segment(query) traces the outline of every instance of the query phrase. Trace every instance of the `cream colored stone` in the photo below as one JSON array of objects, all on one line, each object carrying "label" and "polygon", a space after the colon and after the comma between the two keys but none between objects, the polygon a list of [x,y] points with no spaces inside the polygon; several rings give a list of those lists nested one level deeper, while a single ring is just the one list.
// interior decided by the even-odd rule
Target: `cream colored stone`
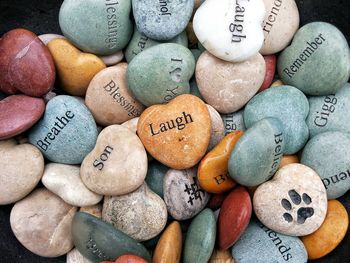
[{"label": "cream colored stone", "polygon": [[220,115],[213,107],[208,104],[206,104],[207,107],[210,115],[211,121],[211,128],[212,126],[211,132],[211,136],[208,148],[207,152],[208,151],[209,151],[215,147],[225,136],[225,130],[223,121]]},{"label": "cream colored stone", "polygon": [[58,34],[53,34],[49,33],[47,34],[43,34],[38,36],[41,41],[46,45],[51,41],[55,39],[67,39],[63,36]]},{"label": "cream colored stone", "polygon": [[74,249],[70,251],[67,255],[67,258],[66,263],[93,263],[87,259],[75,248]]},{"label": "cream colored stone", "polygon": [[122,126],[124,126],[128,128],[133,132],[136,133],[137,131],[137,126],[139,119],[139,117],[136,117],[134,118],[123,123],[122,122]]},{"label": "cream colored stone", "polygon": [[81,207],[79,211],[82,212],[84,212],[92,215],[98,218],[102,218],[102,204],[98,204],[91,206]]},{"label": "cream colored stone", "polygon": [[112,66],[117,64],[121,61],[123,60],[124,56],[123,51],[119,51],[116,53],[111,55],[105,56],[100,56],[100,59],[108,66]]}]

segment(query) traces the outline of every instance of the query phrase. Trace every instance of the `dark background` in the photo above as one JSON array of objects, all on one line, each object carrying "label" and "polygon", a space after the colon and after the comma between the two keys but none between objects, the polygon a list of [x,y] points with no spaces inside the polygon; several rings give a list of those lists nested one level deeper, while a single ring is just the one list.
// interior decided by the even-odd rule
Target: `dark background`
[{"label": "dark background", "polygon": [[[10,30],[18,27],[22,27],[30,30],[39,35],[46,33],[60,33],[58,21],[58,13],[62,0],[0,0],[0,36]],[[330,22],[339,28],[344,34],[350,44],[350,0],[296,0],[300,13],[301,25],[314,21],[319,21]],[[12,233],[9,222],[9,216],[12,206],[0,206],[0,263],[62,263],[66,262],[65,256],[53,259],[49,259],[36,256],[24,248],[16,239]],[[350,262],[350,230],[341,244],[331,253],[327,256],[319,260],[312,262],[323,263],[341,263]],[[346,195],[339,199],[344,204],[350,214],[350,191]]]}]

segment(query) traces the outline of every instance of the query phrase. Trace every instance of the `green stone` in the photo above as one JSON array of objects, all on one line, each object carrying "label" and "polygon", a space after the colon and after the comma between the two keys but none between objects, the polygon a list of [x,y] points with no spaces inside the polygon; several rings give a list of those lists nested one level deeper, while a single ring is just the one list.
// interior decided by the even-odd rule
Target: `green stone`
[{"label": "green stone", "polygon": [[152,161],[149,165],[148,167],[147,174],[145,180],[150,189],[153,191],[158,195],[163,198],[163,180],[166,173],[169,169],[168,167],[156,161]]}]

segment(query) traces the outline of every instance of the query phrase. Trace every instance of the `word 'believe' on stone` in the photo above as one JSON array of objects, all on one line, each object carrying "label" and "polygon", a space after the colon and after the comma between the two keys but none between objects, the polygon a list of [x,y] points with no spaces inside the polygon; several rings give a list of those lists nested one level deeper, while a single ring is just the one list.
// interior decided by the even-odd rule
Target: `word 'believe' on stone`
[{"label": "word 'believe' on stone", "polygon": [[283,152],[282,153],[282,148],[281,144],[283,141],[283,136],[282,138],[283,133],[279,133],[281,134],[273,135],[275,136],[275,140],[276,146],[273,154],[274,156],[273,164],[271,165],[271,169],[269,172],[269,176],[272,176],[276,171],[279,166],[279,160],[281,159]]},{"label": "word 'believe' on stone", "polygon": [[[150,123],[149,125],[152,136],[154,136],[172,129],[177,128],[178,130],[182,130],[186,127],[186,123],[187,124],[194,122],[192,116],[189,114],[184,113],[186,112],[182,112],[183,116],[184,117],[180,116],[175,119],[175,121],[173,120],[167,121],[164,123],[160,123],[159,128],[158,130],[154,130],[153,125],[153,123]],[[185,124],[184,122],[185,120]],[[175,124],[176,122],[176,126]]]},{"label": "word 'believe' on stone", "polygon": [[106,42],[109,49],[113,49],[117,47],[117,36],[118,32],[117,31],[117,17],[116,13],[117,9],[117,5],[120,4],[115,0],[104,0],[106,1],[105,6],[106,4],[107,21],[108,25],[108,35],[104,42]]}]

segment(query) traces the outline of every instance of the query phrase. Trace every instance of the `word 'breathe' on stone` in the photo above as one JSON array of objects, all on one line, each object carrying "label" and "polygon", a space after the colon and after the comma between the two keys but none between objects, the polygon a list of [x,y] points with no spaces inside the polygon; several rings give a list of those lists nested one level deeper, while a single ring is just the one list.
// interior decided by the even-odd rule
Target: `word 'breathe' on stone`
[{"label": "word 'breathe' on stone", "polygon": [[[175,126],[178,130],[182,130],[186,127],[186,123],[187,124],[194,122],[194,121],[191,115],[184,112],[182,112],[183,116],[177,117],[174,122],[174,120],[167,121],[164,123],[160,123],[158,131],[154,131],[153,127],[153,123],[150,123],[149,125],[152,136],[154,136],[167,131],[175,128]],[[184,122],[185,119],[185,124]],[[175,124],[176,122],[176,126]]]}]

